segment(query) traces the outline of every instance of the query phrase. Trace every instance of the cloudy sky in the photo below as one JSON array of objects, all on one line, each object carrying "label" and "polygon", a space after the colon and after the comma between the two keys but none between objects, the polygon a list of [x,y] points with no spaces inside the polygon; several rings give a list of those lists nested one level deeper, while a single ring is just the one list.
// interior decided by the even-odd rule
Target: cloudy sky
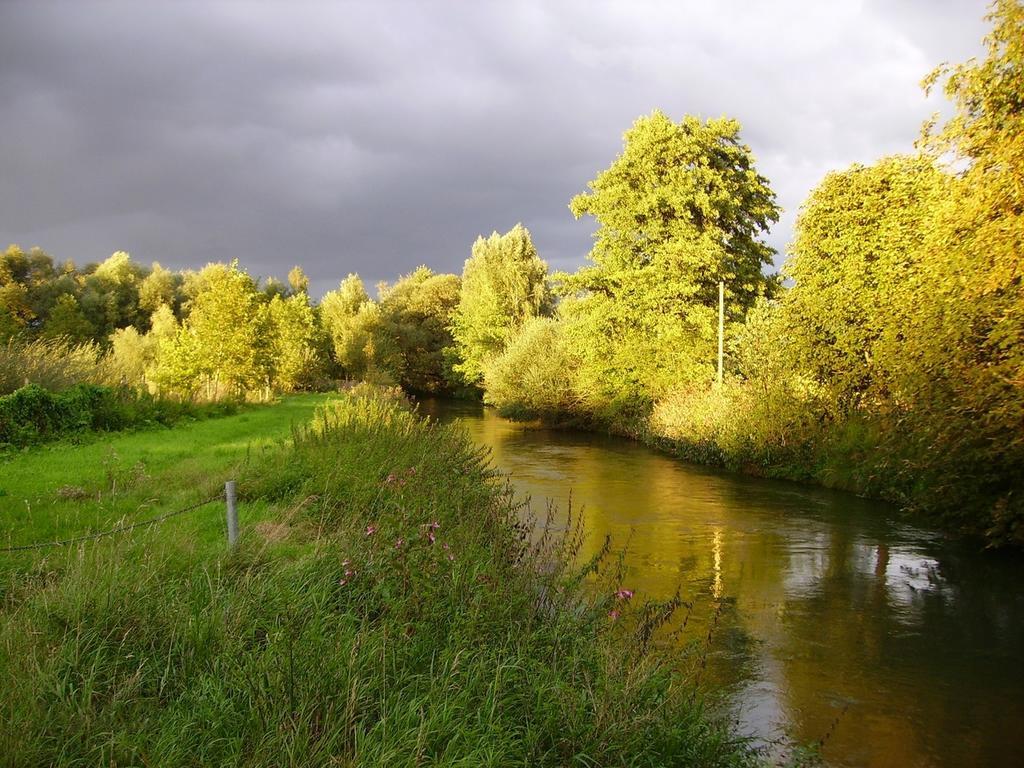
[{"label": "cloudy sky", "polygon": [[295,262],[304,266],[319,294],[353,270],[372,283],[426,264],[439,271],[460,271],[475,236],[525,223],[544,258],[556,269],[583,264],[594,222],[573,220],[566,203],[620,152],[622,133],[636,117],[659,107],[671,115],[735,116],[786,212],[769,241],[783,252],[799,204],[827,170],[911,148],[923,119],[942,106],[941,98],[924,99],[918,83],[934,65],[978,55],[985,30],[983,0],[628,1],[283,3],[27,2],[0,0],[0,242],[42,247],[59,259],[97,262],[116,250],[178,268],[237,258],[255,275],[284,275]]}]

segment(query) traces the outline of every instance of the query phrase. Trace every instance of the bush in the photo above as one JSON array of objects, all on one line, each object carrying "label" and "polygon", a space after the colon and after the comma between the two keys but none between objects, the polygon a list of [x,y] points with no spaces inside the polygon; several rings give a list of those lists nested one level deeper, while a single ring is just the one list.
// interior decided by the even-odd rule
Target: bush
[{"label": "bush", "polygon": [[813,476],[815,444],[826,416],[821,404],[811,397],[797,393],[792,385],[781,381],[757,381],[726,380],[723,386],[696,391],[677,391],[655,405],[650,422],[651,437],[669,445],[673,451],[690,460],[720,465],[756,474],[806,480]]},{"label": "bush", "polygon": [[518,419],[535,419],[566,421],[582,416],[582,403],[573,383],[578,363],[564,335],[561,322],[548,318],[535,318],[527,321],[501,354],[487,365],[485,371],[485,402],[496,406],[503,416]]},{"label": "bush", "polygon": [[156,398],[128,387],[118,388],[88,384],[79,384],[59,393],[51,392],[33,383],[0,398],[0,443],[21,447],[89,431],[116,431],[132,427],[158,424],[168,426],[185,417],[224,415],[234,412],[237,407],[233,402],[202,406],[190,403]]}]

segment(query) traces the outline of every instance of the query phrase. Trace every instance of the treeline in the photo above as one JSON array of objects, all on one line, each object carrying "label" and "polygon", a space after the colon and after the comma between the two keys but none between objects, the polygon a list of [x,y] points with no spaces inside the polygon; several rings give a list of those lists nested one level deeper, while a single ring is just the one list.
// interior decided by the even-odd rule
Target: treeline
[{"label": "treeline", "polygon": [[[507,415],[609,429],[658,443],[689,458],[765,475],[812,480],[927,510],[946,526],[985,535],[992,544],[1024,542],[1024,278],[1021,253],[1024,242],[1024,6],[1017,0],[999,0],[993,7],[987,58],[932,74],[926,88],[942,80],[957,112],[947,123],[926,125],[918,151],[829,174],[803,204],[782,276],[764,274],[774,255],[763,237],[780,212],[734,120],[671,119],[658,111],[639,119],[625,135],[622,153],[569,205],[576,216],[594,216],[598,226],[588,265],[573,274],[550,274],[523,226],[476,241],[460,278],[421,268],[369,296],[359,277],[351,274],[318,304],[311,303],[302,269],[294,268],[287,283],[254,280],[236,265],[213,264],[194,274],[141,268],[122,253],[95,267],[55,266],[46,254],[9,249],[0,262],[0,321],[15,356],[30,336],[50,336],[86,342],[107,375],[176,396],[211,398],[320,387],[342,377],[394,383],[419,393],[478,393]],[[724,295],[724,370],[717,384],[719,294]]]},{"label": "treeline", "polygon": [[211,264],[198,271],[172,272],[155,263],[147,269],[121,251],[100,264],[77,268],[71,261],[57,265],[47,253],[11,246],[0,257],[0,340],[7,343],[0,351],[0,395],[32,382],[57,391],[81,382],[130,385],[163,395],[208,400],[265,396],[271,393],[324,388],[337,379],[370,379],[399,384],[413,392],[436,393],[452,391],[449,324],[460,296],[460,279],[454,275],[436,275],[424,266],[392,284],[378,285],[378,300],[370,299],[359,277],[352,274],[317,305],[308,296],[308,280],[299,266],[290,271],[287,284],[275,279],[257,281],[236,264]]}]

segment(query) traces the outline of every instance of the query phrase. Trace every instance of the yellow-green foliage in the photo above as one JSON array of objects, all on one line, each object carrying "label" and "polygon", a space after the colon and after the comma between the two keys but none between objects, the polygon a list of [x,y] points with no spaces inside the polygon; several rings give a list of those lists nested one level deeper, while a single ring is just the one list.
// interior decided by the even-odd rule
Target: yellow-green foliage
[{"label": "yellow-green foliage", "polygon": [[200,273],[187,320],[173,339],[160,345],[156,379],[161,385],[190,393],[201,387],[209,398],[223,394],[238,396],[270,385],[271,378],[270,347],[271,342],[270,321],[254,282],[235,262],[230,265],[210,264]]},{"label": "yellow-green foliage", "polygon": [[[270,382],[277,391],[292,391],[312,388],[320,377],[322,366],[320,358],[320,330],[307,294],[303,291],[285,298],[275,295],[265,307],[267,329],[269,334]],[[301,283],[299,271],[296,282]]]},{"label": "yellow-green foliage", "polygon": [[331,340],[335,362],[343,376],[351,379],[371,378],[375,380],[394,382],[401,373],[401,358],[397,342],[385,329],[379,305],[368,297],[359,275],[350,274],[341,283],[338,289],[325,295],[320,307],[322,320],[325,330]]},{"label": "yellow-green foliage", "polygon": [[738,122],[726,118],[704,122],[689,115],[677,123],[659,111],[638,119],[625,135],[622,153],[589,184],[590,191],[573,199],[570,206],[575,216],[593,215],[599,224],[588,266],[572,275],[558,275],[561,293],[574,299],[562,308],[576,346],[585,352],[584,365],[593,383],[589,389],[600,391],[605,402],[643,404],[664,395],[674,387],[704,385],[713,378],[719,281],[726,281],[729,321],[739,321],[755,299],[771,290],[774,282],[762,275],[762,267],[771,261],[772,249],[763,242],[763,233],[779,214],[768,181],[756,172],[750,150],[740,139]]},{"label": "yellow-green foliage", "polygon": [[454,313],[460,302],[460,277],[450,274],[435,274],[427,267],[421,266],[392,285],[383,283],[378,286],[383,332],[396,342],[401,355],[401,368],[394,372],[394,378],[408,391],[435,394],[447,391],[456,377],[452,371],[449,351],[453,343],[451,328]]},{"label": "yellow-green foliage", "polygon": [[85,315],[74,295],[69,293],[65,293],[58,296],[50,310],[49,317],[42,331],[42,335],[49,338],[64,338],[72,342],[81,343],[90,341],[95,335],[95,328]]},{"label": "yellow-green foliage", "polygon": [[934,315],[936,308],[931,279],[935,271],[945,272],[947,265],[934,263],[924,247],[937,205],[948,195],[951,180],[926,157],[891,157],[870,166],[856,165],[844,171],[828,174],[802,207],[790,256],[783,270],[795,283],[784,295],[781,310],[788,335],[793,339],[793,362],[829,389],[838,404],[845,409],[888,409],[909,407],[922,377],[919,340],[911,337],[921,315]]},{"label": "yellow-green foliage", "polygon": [[572,419],[586,415],[574,373],[578,368],[579,356],[571,345],[565,334],[564,324],[552,318],[534,318],[527,321],[501,354],[491,361],[484,372],[485,401],[498,407],[504,415],[522,418]]},{"label": "yellow-green foliage", "polygon": [[146,374],[155,361],[158,345],[156,339],[150,334],[141,334],[133,325],[117,330],[111,335],[110,344],[109,363],[112,375],[122,383],[132,386],[144,386],[146,379]]},{"label": "yellow-green foliage", "polygon": [[[692,392],[667,399],[655,408],[654,431],[677,441],[684,452],[703,445],[714,460],[789,476],[806,476],[924,508],[956,527],[985,534],[993,544],[1024,543],[1024,347],[1024,277],[1020,249],[1024,236],[1024,77],[1024,5],[1000,0],[993,7],[987,59],[933,74],[930,83],[948,74],[946,90],[959,110],[942,128],[928,127],[923,156],[894,157],[828,175],[803,206],[786,272],[795,282],[776,305],[749,320],[733,361],[743,378],[713,393]],[[952,159],[954,171],[941,168]]]},{"label": "yellow-green foliage", "polygon": [[547,265],[539,256],[527,229],[518,224],[503,236],[495,232],[485,240],[482,236],[474,243],[471,256],[465,263],[462,279],[460,300],[452,321],[452,332],[460,361],[455,367],[469,385],[480,383],[489,362],[505,348],[511,338],[528,319],[549,312],[550,298],[546,282]]}]

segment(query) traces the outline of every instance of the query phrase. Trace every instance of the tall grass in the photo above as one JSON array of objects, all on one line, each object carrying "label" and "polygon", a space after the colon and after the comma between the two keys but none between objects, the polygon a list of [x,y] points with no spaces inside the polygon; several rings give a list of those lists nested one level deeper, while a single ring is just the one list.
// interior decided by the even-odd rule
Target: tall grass
[{"label": "tall grass", "polygon": [[350,397],[322,412],[313,428],[297,432],[293,446],[255,459],[240,479],[243,523],[248,505],[269,505],[278,512],[273,520],[245,528],[241,547],[226,555],[221,544],[149,532],[56,555],[58,577],[43,558],[6,595],[0,620],[0,753],[12,765],[559,765],[740,765],[753,758],[695,702],[692,688],[649,641],[653,629],[668,620],[673,605],[631,613],[628,597],[616,596],[616,563],[599,557],[580,568],[571,565],[579,538],[528,535],[518,506],[462,432],[426,423],[398,405],[370,397]]},{"label": "tall grass", "polygon": [[8,394],[28,384],[34,384],[51,391],[61,391],[81,383],[105,384],[113,382],[109,362],[95,342],[72,343],[64,339],[51,339],[41,338],[25,342],[14,338],[0,346],[0,395]]}]

